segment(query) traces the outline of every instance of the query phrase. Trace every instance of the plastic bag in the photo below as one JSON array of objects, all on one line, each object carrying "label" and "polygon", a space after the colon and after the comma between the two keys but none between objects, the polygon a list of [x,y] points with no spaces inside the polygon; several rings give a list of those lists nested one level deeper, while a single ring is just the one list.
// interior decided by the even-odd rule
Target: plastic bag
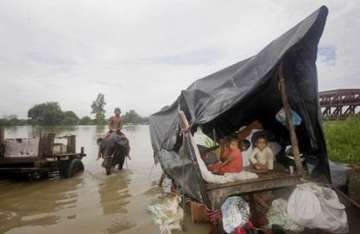
[{"label": "plastic bag", "polygon": [[287,206],[288,204],[286,200],[280,198],[280,199],[273,200],[270,208],[267,214],[267,218],[270,226],[275,224],[280,226],[287,230],[295,231],[296,232],[300,232],[304,230],[304,228],[296,223],[291,219],[290,218],[287,212]]},{"label": "plastic bag", "polygon": [[221,207],[221,211],[223,216],[222,220],[223,222],[223,226],[224,230],[228,233],[233,233],[236,228],[240,226],[241,227],[245,225],[249,220],[250,215],[250,211],[249,204],[241,197],[237,196],[233,196],[228,198],[227,198]]},{"label": "plastic bag", "polygon": [[311,183],[304,184],[298,185],[291,195],[288,201],[287,212],[288,210],[289,217],[297,223],[305,227],[323,229],[335,233],[348,233],[348,222],[345,207],[339,200],[336,193],[330,188],[318,186],[317,184]]},{"label": "plastic bag", "polygon": [[[285,112],[283,108],[281,108],[276,115],[276,120],[285,126],[287,126],[287,123],[286,116]],[[301,124],[302,120],[298,113],[294,112],[296,111],[291,110],[292,116],[292,122],[294,126],[299,126]]]}]

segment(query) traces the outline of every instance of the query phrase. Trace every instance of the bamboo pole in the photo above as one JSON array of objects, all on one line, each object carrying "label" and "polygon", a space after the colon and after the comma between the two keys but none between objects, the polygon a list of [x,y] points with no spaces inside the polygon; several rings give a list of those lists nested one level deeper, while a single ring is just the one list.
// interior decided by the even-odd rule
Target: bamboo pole
[{"label": "bamboo pole", "polygon": [[[204,204],[209,208],[207,209],[211,209],[213,208],[211,204],[211,202],[206,191],[206,186],[200,170],[197,164],[196,166],[195,166],[201,179],[200,183],[200,187],[203,200]],[[190,130],[190,126],[188,121],[183,111],[179,111],[178,115],[179,115],[180,122],[180,126],[182,130],[186,130],[184,131]],[[196,155],[196,156],[201,157],[200,154],[199,150],[197,146],[194,142],[193,137],[190,132],[189,134],[188,132],[188,136],[191,144]]]},{"label": "bamboo pole", "polygon": [[298,175],[302,176],[303,174],[303,166],[301,161],[299,149],[298,144],[298,140],[296,135],[295,128],[292,121],[292,114],[288,99],[285,80],[283,70],[283,64],[281,63],[279,67],[278,74],[279,83],[282,101],[286,117],[288,129],[289,130],[290,138],[291,143],[294,156],[295,163],[297,172]]}]

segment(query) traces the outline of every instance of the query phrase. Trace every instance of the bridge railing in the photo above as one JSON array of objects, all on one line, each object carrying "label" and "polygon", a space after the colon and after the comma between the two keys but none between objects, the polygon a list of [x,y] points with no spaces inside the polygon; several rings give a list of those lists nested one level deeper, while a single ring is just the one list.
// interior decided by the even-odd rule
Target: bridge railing
[{"label": "bridge railing", "polygon": [[324,119],[331,120],[338,120],[345,119],[351,116],[360,116],[360,89],[339,89],[337,90],[324,91],[319,93],[319,101]]}]

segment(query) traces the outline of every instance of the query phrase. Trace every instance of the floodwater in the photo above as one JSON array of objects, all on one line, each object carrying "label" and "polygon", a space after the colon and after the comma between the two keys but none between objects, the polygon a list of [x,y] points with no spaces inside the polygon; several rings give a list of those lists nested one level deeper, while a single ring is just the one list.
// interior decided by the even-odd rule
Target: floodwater
[{"label": "floodwater", "polygon": [[[116,172],[110,176],[106,176],[104,170],[101,166],[101,160],[96,161],[97,148],[96,139],[106,131],[106,127],[86,126],[79,126],[74,128],[38,129],[30,127],[14,127],[5,129],[5,137],[31,137],[42,132],[51,131],[61,135],[73,134],[77,135],[77,151],[84,145],[87,156],[83,160],[85,167],[84,173],[71,179],[61,179],[56,177],[38,181],[20,180],[0,180],[0,233],[16,234],[71,233],[81,234],[98,233],[110,234],[121,233],[159,233],[159,229],[152,221],[150,214],[146,211],[146,207],[163,191],[156,186],[161,174],[160,166],[154,166],[148,126],[128,126],[123,130],[130,140],[132,160],[128,160],[124,166],[124,170]],[[192,224],[187,213],[185,220],[185,227],[186,233],[209,233],[206,225]]]}]

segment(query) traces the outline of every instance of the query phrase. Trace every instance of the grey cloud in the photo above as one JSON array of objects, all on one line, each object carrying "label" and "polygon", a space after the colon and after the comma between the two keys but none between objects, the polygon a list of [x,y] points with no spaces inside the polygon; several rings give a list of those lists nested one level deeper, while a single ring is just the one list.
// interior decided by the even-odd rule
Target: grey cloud
[{"label": "grey cloud", "polygon": [[151,63],[167,64],[174,65],[209,65],[214,64],[218,61],[222,59],[224,57],[223,53],[219,50],[214,48],[206,48],[208,49],[196,50],[190,51],[186,53],[172,55],[170,56],[159,57],[155,58],[146,59],[142,60]]},{"label": "grey cloud", "polygon": [[0,0],[0,94],[0,114],[26,116],[27,109],[37,103],[51,100],[59,102],[64,109],[72,109],[81,115],[89,115],[89,106],[99,92],[103,92],[108,103],[107,108],[109,114],[114,106],[121,106],[123,110],[136,109],[142,114],[147,115],[172,102],[180,92],[195,80],[255,54],[270,42],[323,4],[329,5],[328,21],[320,43],[318,64],[319,86],[320,90],[336,88],[359,87],[360,83],[358,79],[360,52],[357,42],[360,34],[360,7],[356,0],[341,1],[335,0],[286,0],[230,1],[210,0],[205,2],[200,0],[182,1],[152,0],[150,5],[147,0],[100,2],[102,1],[76,1],[72,0],[50,1]]},{"label": "grey cloud", "polygon": [[96,81],[97,84],[110,87],[113,88],[122,88],[124,87],[121,83],[117,82],[99,81]]},{"label": "grey cloud", "polygon": [[336,63],[336,47],[332,46],[327,46],[329,47],[319,47],[318,52],[319,60],[320,58],[321,62],[325,63],[329,65],[334,66]]}]

